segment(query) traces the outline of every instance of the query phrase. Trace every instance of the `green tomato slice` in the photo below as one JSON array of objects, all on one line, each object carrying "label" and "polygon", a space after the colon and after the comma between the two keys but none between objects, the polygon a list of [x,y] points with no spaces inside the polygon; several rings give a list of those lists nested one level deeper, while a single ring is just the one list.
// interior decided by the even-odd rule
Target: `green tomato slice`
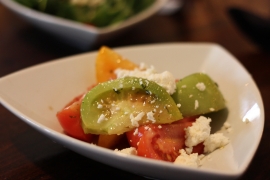
[{"label": "green tomato slice", "polygon": [[224,98],[216,83],[207,75],[202,73],[196,73],[188,76],[182,79],[176,83],[177,88],[175,93],[172,96],[176,103],[181,105],[180,110],[183,116],[186,117],[205,114],[212,112],[218,111],[222,109],[226,106]]},{"label": "green tomato slice", "polygon": [[102,83],[99,84],[88,92],[83,99],[81,107],[81,112],[82,126],[85,133],[100,134],[121,134],[131,130],[141,125],[153,123],[160,124],[170,123],[182,119],[182,114],[171,96],[167,93],[165,89],[154,82],[145,79],[133,77],[126,77],[124,78],[118,79]]}]

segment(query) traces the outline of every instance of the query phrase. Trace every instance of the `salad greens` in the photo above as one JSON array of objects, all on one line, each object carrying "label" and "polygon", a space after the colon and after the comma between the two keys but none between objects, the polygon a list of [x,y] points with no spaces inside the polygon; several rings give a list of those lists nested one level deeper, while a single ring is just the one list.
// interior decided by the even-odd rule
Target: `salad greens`
[{"label": "salad greens", "polygon": [[85,23],[98,27],[103,27],[112,25],[120,22],[125,20],[138,13],[150,6],[155,0],[13,0],[32,9],[60,17],[80,22]]}]

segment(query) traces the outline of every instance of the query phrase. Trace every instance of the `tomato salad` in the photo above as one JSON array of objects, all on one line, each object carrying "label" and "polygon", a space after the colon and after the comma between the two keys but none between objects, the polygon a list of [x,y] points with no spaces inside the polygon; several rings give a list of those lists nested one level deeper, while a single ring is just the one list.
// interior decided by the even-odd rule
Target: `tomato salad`
[{"label": "tomato salad", "polygon": [[96,60],[96,73],[97,83],[88,88],[87,92],[75,98],[60,111],[57,113],[57,117],[66,134],[77,139],[91,143],[120,152],[134,154],[143,157],[194,166],[199,166],[199,161],[202,156],[228,144],[229,140],[222,133],[210,134],[211,128],[209,124],[212,120],[206,114],[224,109],[226,105],[224,98],[217,85],[208,75],[201,73],[195,73],[183,78],[179,80],[175,80],[171,73],[166,71],[160,74],[156,73],[153,67],[148,68],[143,64],[139,66],[131,61],[126,59],[108,47],[102,46],[99,51]]}]

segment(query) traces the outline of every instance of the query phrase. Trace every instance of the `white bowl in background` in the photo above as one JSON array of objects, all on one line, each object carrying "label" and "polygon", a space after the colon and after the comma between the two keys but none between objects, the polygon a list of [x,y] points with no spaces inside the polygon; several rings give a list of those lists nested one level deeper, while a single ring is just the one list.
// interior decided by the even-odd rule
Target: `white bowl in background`
[{"label": "white bowl in background", "polygon": [[81,49],[89,49],[93,45],[97,43],[101,43],[118,35],[130,28],[145,20],[160,11],[163,7],[166,4],[167,0],[156,0],[152,5],[141,12],[122,22],[114,26],[110,26],[102,28],[95,27],[91,26],[81,23],[66,19],[51,15],[31,9],[12,0],[0,0],[1,3],[12,11],[30,22],[34,25],[54,35],[60,39],[65,42]]}]

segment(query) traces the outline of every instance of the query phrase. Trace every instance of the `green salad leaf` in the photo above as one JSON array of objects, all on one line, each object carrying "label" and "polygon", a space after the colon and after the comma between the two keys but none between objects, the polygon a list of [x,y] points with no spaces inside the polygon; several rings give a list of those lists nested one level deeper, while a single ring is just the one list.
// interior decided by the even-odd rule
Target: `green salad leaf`
[{"label": "green salad leaf", "polygon": [[127,19],[137,14],[143,10],[149,7],[155,0],[13,0],[19,3],[32,9],[43,12],[49,14],[64,18],[80,22],[90,24],[97,27],[104,27],[112,25],[118,23]]}]

